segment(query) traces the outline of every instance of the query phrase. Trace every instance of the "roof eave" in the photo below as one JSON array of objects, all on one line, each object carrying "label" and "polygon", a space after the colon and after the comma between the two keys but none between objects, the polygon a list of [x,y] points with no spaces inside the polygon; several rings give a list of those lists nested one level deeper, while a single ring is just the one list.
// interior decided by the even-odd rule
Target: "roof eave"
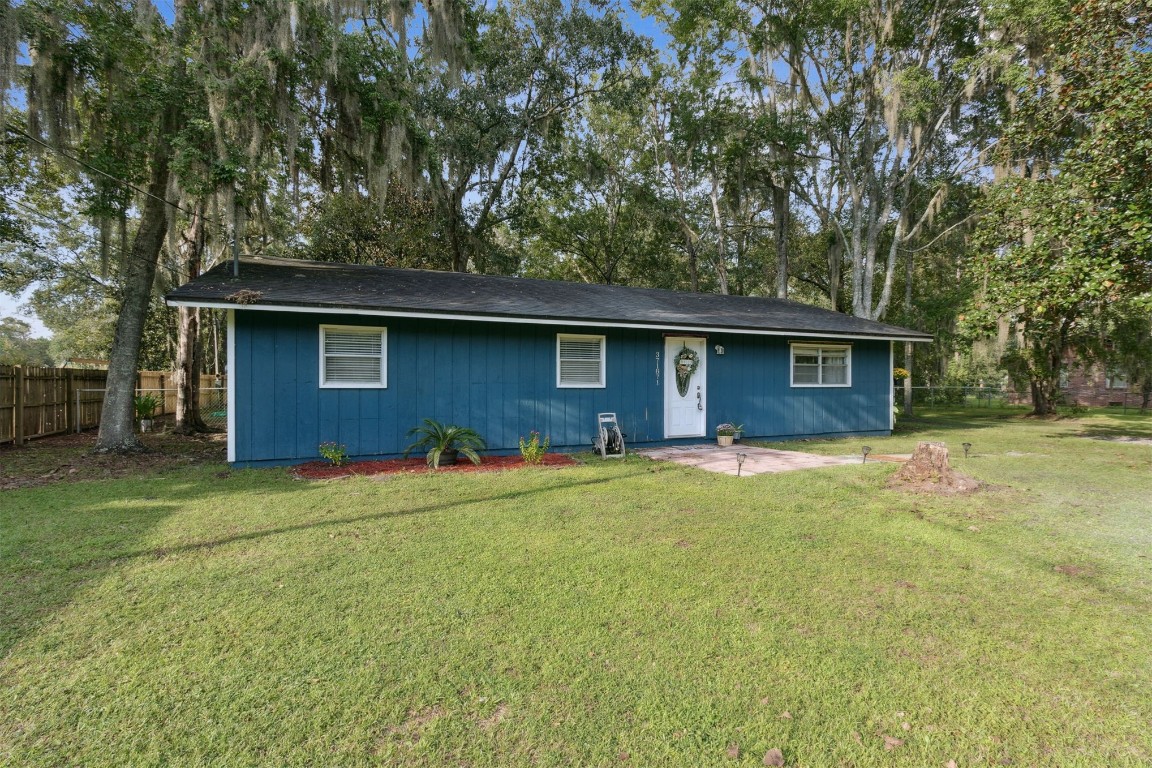
[{"label": "roof eave", "polygon": [[726,333],[807,338],[824,338],[897,341],[924,343],[934,341],[930,335],[912,332],[907,334],[776,328],[758,328],[701,324],[634,322],[592,318],[554,317],[542,318],[538,316],[455,312],[425,312],[399,308],[366,308],[354,306],[256,302],[251,304],[240,304],[219,299],[167,296],[164,301],[170,306],[184,306],[217,309],[360,315],[382,317],[414,317],[428,319],[463,320],[482,322],[566,326],[577,325],[593,325],[612,328],[626,328],[703,333]]}]

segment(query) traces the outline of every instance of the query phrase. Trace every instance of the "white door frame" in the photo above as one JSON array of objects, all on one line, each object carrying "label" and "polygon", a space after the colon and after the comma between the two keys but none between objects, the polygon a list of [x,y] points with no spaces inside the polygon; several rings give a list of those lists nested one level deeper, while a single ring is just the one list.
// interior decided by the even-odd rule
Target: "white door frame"
[{"label": "white door frame", "polygon": [[[707,435],[707,338],[702,336],[668,336],[664,338],[664,438],[703,437]],[[676,386],[674,356],[682,347],[687,345],[699,353],[699,365],[690,382],[689,399],[694,393],[699,392],[699,405],[698,430],[681,434],[670,434],[670,428],[673,402],[680,399]]]}]

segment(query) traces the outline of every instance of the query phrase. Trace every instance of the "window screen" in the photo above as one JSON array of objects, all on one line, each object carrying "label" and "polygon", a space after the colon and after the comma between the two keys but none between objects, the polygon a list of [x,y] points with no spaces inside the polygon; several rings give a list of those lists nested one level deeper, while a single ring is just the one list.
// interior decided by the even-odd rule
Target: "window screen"
[{"label": "window screen", "polygon": [[601,336],[588,336],[558,335],[558,387],[604,387],[604,356],[605,338]]},{"label": "window screen", "polygon": [[850,347],[840,346],[792,345],[792,386],[849,386],[851,381],[850,376]]},{"label": "window screen", "polygon": [[335,326],[323,326],[321,330],[322,357],[321,364],[321,386],[338,387],[386,387],[385,368],[386,346],[386,330],[382,328],[358,328]]}]

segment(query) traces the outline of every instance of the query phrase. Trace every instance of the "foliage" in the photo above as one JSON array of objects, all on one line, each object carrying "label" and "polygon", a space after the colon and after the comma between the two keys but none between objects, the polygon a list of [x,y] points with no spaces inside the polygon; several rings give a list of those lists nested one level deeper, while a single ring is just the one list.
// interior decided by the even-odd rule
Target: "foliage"
[{"label": "foliage", "polygon": [[[0,155],[0,291],[34,289],[29,303],[52,331],[54,356],[116,357],[116,372],[133,363],[167,369],[196,327],[154,299],[224,254],[234,234],[242,251],[334,261],[498,273],[735,294],[776,295],[928,331],[936,338],[901,361],[922,385],[1000,377],[969,353],[1008,314],[1020,342],[1007,362],[1046,403],[1067,355],[1101,358],[1119,312],[1146,312],[1150,304],[1149,90],[1148,12],[1134,0],[903,3],[896,0],[764,4],[745,0],[643,0],[634,7],[649,18],[638,22],[615,1],[511,0],[499,3],[373,4],[178,3],[170,16],[145,3],[43,1],[0,10],[10,130]],[[966,244],[967,226],[985,206],[984,229]],[[639,33],[658,24],[661,51]],[[977,190],[992,176],[1005,182],[982,198]]]},{"label": "foliage", "polygon": [[[302,165],[312,172],[322,188],[331,189],[337,177],[350,187],[379,191],[394,172],[411,177],[422,159],[411,151],[414,126],[409,111],[400,107],[392,71],[405,72],[407,27],[415,8],[410,4],[382,8],[335,6],[316,0],[288,3],[175,3],[172,16],[162,15],[153,4],[97,0],[87,3],[48,0],[5,7],[0,43],[5,97],[26,108],[27,127],[5,126],[21,150],[67,164],[59,198],[77,201],[98,234],[103,276],[116,266],[114,287],[119,317],[109,353],[109,396],[105,399],[99,450],[134,450],[140,447],[131,430],[128,388],[138,368],[151,291],[166,281],[156,279],[157,260],[164,246],[181,265],[176,227],[201,228],[210,211],[214,241],[248,242],[248,220],[258,245],[293,232],[270,213],[289,210],[286,200],[298,196]],[[459,42],[458,9],[451,1],[421,19],[433,41],[422,61],[452,77]],[[379,31],[391,50],[368,52],[364,44]],[[21,233],[0,226],[0,234],[19,241]],[[195,343],[194,322],[180,324]],[[206,234],[191,251],[199,255]]]},{"label": "foliage", "polygon": [[451,269],[451,259],[432,203],[427,194],[405,188],[395,180],[388,186],[386,195],[376,199],[355,191],[336,193],[321,198],[311,206],[303,222],[307,240],[296,247],[295,254],[301,258],[328,262],[426,269]]},{"label": "foliage", "polygon": [[1060,410],[1066,415],[1072,417],[1077,417],[1082,416],[1088,413],[1089,409],[1085,406],[1075,401],[1068,403],[1061,403]]},{"label": "foliage", "polygon": [[743,424],[734,424],[729,422],[725,422],[716,427],[716,432],[717,436],[733,436],[742,432],[743,428]]},{"label": "foliage", "polygon": [[134,412],[137,419],[142,420],[151,419],[160,404],[160,400],[156,395],[150,394],[140,394],[135,396],[133,400]]},{"label": "foliage", "polygon": [[326,459],[334,466],[341,466],[347,461],[347,450],[345,445],[332,441],[321,443],[318,447],[318,451],[321,456]]},{"label": "foliage", "polygon": [[0,365],[43,366],[51,366],[53,362],[50,339],[33,338],[30,324],[16,318],[5,316],[0,318]]},{"label": "foliage", "polygon": [[1008,318],[1022,339],[1005,359],[1016,376],[1028,382],[1036,414],[1053,412],[1058,398],[1060,372],[1069,353],[1087,360],[1093,356],[1112,307],[1127,302],[1146,311],[1152,303],[1152,190],[1146,182],[1152,165],[1152,89],[1145,87],[1152,77],[1152,53],[1146,45],[1152,12],[1147,3],[1090,0],[1076,5],[1054,43],[1049,67],[1025,81],[1018,95],[1022,103],[1000,150],[1006,165],[1020,170],[989,191],[988,209],[977,244],[976,272],[984,287],[969,322],[988,329],[1002,318]]},{"label": "foliage", "polygon": [[472,429],[449,425],[444,425],[432,419],[423,419],[423,425],[414,427],[408,432],[408,436],[416,435],[418,438],[405,449],[403,454],[406,458],[413,450],[427,450],[426,456],[427,464],[434,469],[438,468],[443,452],[455,450],[476,464],[480,464],[480,457],[477,451],[486,447],[482,437]]},{"label": "foliage", "polygon": [[1112,368],[1124,374],[1142,395],[1141,408],[1148,409],[1152,403],[1152,315],[1138,308],[1121,306],[1113,308],[1111,324],[1108,329],[1108,339],[1111,344],[1106,345],[1105,359]]},{"label": "foliage", "polygon": [[534,465],[541,463],[550,446],[550,436],[545,436],[542,442],[538,431],[532,430],[526,440],[522,435],[519,440],[519,447],[520,453],[525,463]]},{"label": "foliage", "polygon": [[427,175],[430,191],[445,232],[454,270],[513,271],[516,265],[492,263],[499,252],[490,240],[496,224],[516,213],[515,191],[525,184],[525,166],[548,150],[548,139],[571,129],[582,104],[595,95],[609,92],[629,77],[629,64],[644,52],[642,40],[622,24],[620,7],[613,2],[545,0],[513,0],[474,8],[469,15],[469,61],[460,77],[441,71],[430,71],[420,90],[418,110],[428,143]]},{"label": "foliage", "polygon": [[900,367],[894,367],[892,374],[894,379],[899,380],[903,380],[909,378],[910,373],[907,369]]}]

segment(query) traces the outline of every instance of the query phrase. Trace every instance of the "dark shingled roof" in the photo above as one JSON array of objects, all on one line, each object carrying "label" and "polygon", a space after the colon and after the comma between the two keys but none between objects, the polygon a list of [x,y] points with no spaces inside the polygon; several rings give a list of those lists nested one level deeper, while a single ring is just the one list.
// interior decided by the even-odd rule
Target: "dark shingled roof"
[{"label": "dark shingled roof", "polygon": [[[417,315],[423,314],[475,316],[498,320],[537,319],[585,324],[631,325],[665,329],[709,329],[931,341],[929,334],[858,318],[788,300],[697,293],[485,275],[324,263],[290,259],[255,257],[241,259],[240,278],[231,277],[231,263],[222,264],[166,295],[169,303],[197,305],[231,305],[259,309],[281,307],[352,310]],[[239,300],[235,295],[241,291],[259,292]]]}]

